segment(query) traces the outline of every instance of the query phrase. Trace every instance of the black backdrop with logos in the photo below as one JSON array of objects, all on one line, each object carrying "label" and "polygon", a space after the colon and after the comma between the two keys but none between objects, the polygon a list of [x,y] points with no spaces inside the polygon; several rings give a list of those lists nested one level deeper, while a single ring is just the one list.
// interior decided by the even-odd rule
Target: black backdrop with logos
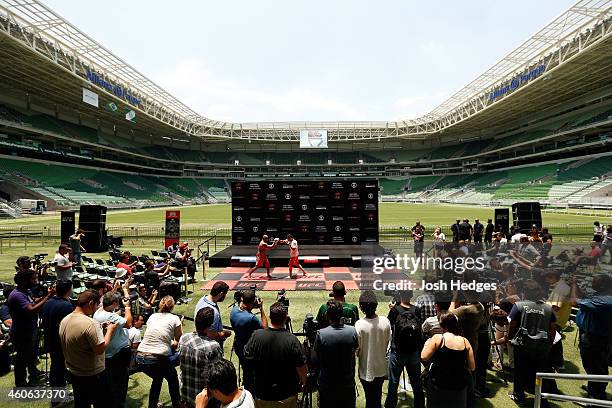
[{"label": "black backdrop with logos", "polygon": [[257,244],[263,234],[284,239],[290,232],[302,244],[354,245],[366,242],[378,242],[378,180],[303,180],[243,181],[232,182],[232,244],[237,245],[250,245]]}]

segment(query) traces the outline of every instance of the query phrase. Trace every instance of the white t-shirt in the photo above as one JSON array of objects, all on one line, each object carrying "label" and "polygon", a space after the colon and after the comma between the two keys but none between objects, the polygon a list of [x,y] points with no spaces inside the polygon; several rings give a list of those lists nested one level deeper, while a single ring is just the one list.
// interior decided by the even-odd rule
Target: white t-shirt
[{"label": "white t-shirt", "polygon": [[291,243],[290,244],[290,257],[293,258],[298,256],[299,255],[298,244],[297,240],[293,239]]},{"label": "white t-shirt", "polygon": [[139,352],[163,355],[171,355],[171,343],[174,338],[175,329],[181,326],[181,322],[179,317],[170,313],[155,313],[150,316],[147,322],[147,327],[143,338],[138,348]]},{"label": "white t-shirt", "polygon": [[521,233],[515,233],[511,238],[511,243],[515,244],[520,242],[521,238],[526,237],[526,235]]},{"label": "white t-shirt", "polygon": [[136,343],[140,343],[142,341],[142,337],[141,330],[134,327],[130,327],[132,328],[126,329],[127,333],[130,347],[134,344]]},{"label": "white t-shirt", "polygon": [[59,266],[64,266],[69,265],[70,261],[67,255],[63,255],[58,252],[55,256],[53,261],[57,263],[55,270],[57,279],[60,280],[72,280],[73,271],[72,267],[64,270],[60,269]]},{"label": "white t-shirt", "polygon": [[222,408],[254,408],[255,406],[253,397],[249,391],[241,387],[241,394],[238,400],[233,401],[226,405],[221,405]]},{"label": "white t-shirt", "polygon": [[358,357],[359,363],[359,377],[369,382],[373,381],[376,377],[383,377],[388,375],[388,365],[387,352],[391,338],[391,325],[389,320],[383,316],[378,316],[373,319],[363,318],[356,321],[355,326],[359,342],[359,353]]},{"label": "white t-shirt", "polygon": [[434,234],[433,237],[434,245],[437,247],[441,247],[444,245],[445,239],[445,234],[443,233],[441,233],[437,235]]}]

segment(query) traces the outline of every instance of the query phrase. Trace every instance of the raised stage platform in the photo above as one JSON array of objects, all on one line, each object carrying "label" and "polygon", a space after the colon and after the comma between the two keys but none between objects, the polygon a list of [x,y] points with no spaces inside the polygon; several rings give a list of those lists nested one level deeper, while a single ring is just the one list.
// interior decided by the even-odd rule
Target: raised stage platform
[{"label": "raised stage platform", "polygon": [[[360,268],[362,256],[382,256],[385,251],[383,247],[376,243],[374,244],[350,245],[300,245],[299,252],[299,261],[304,268],[323,267],[345,267]],[[257,246],[245,245],[232,245],[209,258],[209,267],[249,267],[254,265]],[[289,259],[289,248],[285,245],[280,245],[267,253],[272,267],[287,266]]]}]

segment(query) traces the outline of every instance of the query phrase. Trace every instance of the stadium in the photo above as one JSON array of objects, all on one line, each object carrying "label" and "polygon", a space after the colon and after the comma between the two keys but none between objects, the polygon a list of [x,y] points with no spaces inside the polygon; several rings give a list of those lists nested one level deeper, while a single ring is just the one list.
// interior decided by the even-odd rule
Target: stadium
[{"label": "stadium", "polygon": [[[232,292],[255,288],[267,308],[279,299],[278,291],[287,290],[294,332],[299,330],[306,314],[315,314],[336,281],[344,282],[347,302],[357,305],[367,279],[367,257],[438,253],[433,228],[439,225],[447,243],[469,242],[482,251],[482,232],[455,239],[460,220],[492,221],[495,233],[502,232],[509,242],[514,230],[545,245],[547,233],[556,244],[546,254],[566,261],[563,281],[578,276],[579,285],[590,285],[596,275],[612,275],[606,252],[606,227],[612,223],[612,5],[609,0],[579,0],[434,109],[418,118],[384,121],[225,122],[201,115],[129,64],[129,55],[119,57],[39,0],[0,0],[0,280],[5,289],[13,284],[15,259],[26,254],[45,270],[38,278],[42,283],[59,244],[69,244],[77,228],[86,231],[72,277],[74,301],[101,279],[112,285],[125,271],[119,264],[135,265],[134,280],[144,282],[146,262],[163,260],[172,244],[189,243],[189,265],[173,268],[165,294],[175,294],[175,313],[193,317],[195,303],[223,280]],[[488,390],[472,406],[515,406],[506,394],[513,389],[512,374],[503,369],[484,371]],[[568,325],[559,331],[566,364],[555,374],[584,374],[574,305]],[[586,378],[557,379],[557,397],[549,396],[553,407],[607,397],[581,388]],[[140,369],[129,377],[127,407],[147,406],[151,379]],[[286,235],[294,235],[301,245],[295,264],[305,270],[303,279],[291,279]],[[594,263],[583,264],[581,253],[561,259],[578,245],[588,252],[591,240],[605,247]],[[406,373],[398,406],[418,406]],[[8,373],[0,376],[0,392],[19,385],[8,362]],[[261,245],[282,246],[269,252],[268,278],[262,270],[250,271],[268,257]],[[240,365],[230,341],[220,342],[226,358]],[[380,315],[387,315],[388,293],[377,292]],[[159,402],[170,406],[171,394],[163,384]],[[37,365],[48,373],[48,354],[41,352]],[[226,324],[230,323],[230,309],[222,306],[217,313]],[[357,384],[356,406],[365,407],[365,395]],[[527,405],[548,403],[539,396],[527,396]],[[526,267],[521,254],[518,270],[536,268],[537,260]],[[195,330],[195,322],[185,320],[183,333]],[[421,267],[416,275],[425,280],[431,271]],[[594,222],[604,227],[595,240]],[[48,406],[49,401],[39,400],[28,406]],[[415,298],[425,292],[417,284]],[[387,380],[381,394],[387,396]]]}]

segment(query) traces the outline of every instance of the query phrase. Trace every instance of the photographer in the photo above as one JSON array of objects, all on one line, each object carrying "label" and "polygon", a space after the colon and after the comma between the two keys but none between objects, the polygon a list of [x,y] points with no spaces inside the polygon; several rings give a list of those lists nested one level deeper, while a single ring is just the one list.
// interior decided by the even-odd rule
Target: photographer
[{"label": "photographer", "polygon": [[[110,390],[113,406],[120,407],[125,405],[129,375],[128,371],[131,355],[127,331],[132,325],[132,319],[131,306],[128,288],[130,283],[127,279],[122,287],[123,293],[123,298],[118,292],[111,292],[107,293],[103,296],[102,307],[94,313],[93,318],[101,324],[110,322],[117,325],[117,329],[111,339],[110,343],[105,351],[105,368],[108,374],[111,389]],[[120,302],[122,302],[125,310],[125,318],[115,312],[119,307]]]},{"label": "photographer", "polygon": [[182,334],[182,320],[176,315],[171,313],[175,305],[174,300],[171,296],[165,296],[160,301],[159,312],[154,314],[148,319],[146,331],[137,351],[136,362],[141,370],[152,379],[151,389],[149,394],[148,407],[154,408],[158,406],[162,384],[164,379],[168,382],[168,386],[173,408],[178,408],[180,403],[180,392],[177,372],[170,360],[171,354],[177,347]]},{"label": "photographer", "polygon": [[[539,284],[534,281],[526,281],[524,287],[526,300],[518,302],[514,305],[509,315],[510,322],[509,331],[509,337],[514,347],[514,391],[508,394],[511,399],[520,404],[525,402],[525,390],[532,391],[535,383],[535,372],[551,372],[549,361],[549,355],[552,344],[555,337],[556,327],[554,323],[556,319],[551,306],[543,302],[543,292]],[[550,392],[554,381],[543,380],[543,392]],[[543,406],[548,406],[547,400],[543,400]]]},{"label": "photographer", "polygon": [[318,381],[319,397],[319,408],[325,408],[354,408],[356,403],[355,386],[355,357],[359,344],[357,333],[354,327],[346,325],[342,322],[343,312],[343,304],[336,300],[329,300],[327,304],[327,316],[329,324],[326,328],[319,330],[314,346],[314,350],[316,354],[320,369]]},{"label": "photographer", "polygon": [[133,271],[133,268],[137,265],[138,261],[134,261],[134,262],[128,264],[131,258],[131,253],[128,251],[124,252],[123,252],[120,258],[120,261],[116,266],[117,269],[124,269],[127,273],[128,275],[132,275]]},{"label": "photographer", "polygon": [[[240,303],[235,305],[231,312],[230,317],[231,325],[235,333],[233,348],[238,358],[243,371],[243,385],[248,391],[253,391],[253,369],[250,365],[250,362],[244,358],[244,348],[254,331],[260,329],[267,329],[268,323],[262,299],[256,297],[255,291],[249,289],[241,292],[241,298]],[[261,321],[251,312],[255,307],[259,308],[261,315]]]},{"label": "photographer", "polygon": [[59,334],[68,372],[69,372],[73,388],[75,407],[89,407],[93,404],[95,408],[104,408],[112,406],[110,393],[108,376],[105,370],[105,361],[104,356],[105,350],[109,346],[117,325],[112,322],[104,325],[105,333],[100,323],[88,316],[93,315],[100,301],[98,292],[87,290],[79,295],[75,310],[64,318],[60,323]]},{"label": "photographer", "polygon": [[195,331],[190,333],[186,333],[182,335],[179,341],[179,350],[181,374],[181,390],[180,388],[181,399],[186,407],[193,407],[196,403],[196,395],[207,386],[208,373],[201,372],[210,364],[223,358],[223,351],[219,343],[208,337],[208,330],[214,320],[214,311],[210,308],[203,308],[198,311],[195,321]]},{"label": "photographer", "polygon": [[[479,293],[474,291],[466,291],[462,293],[456,292],[449,308],[449,312],[457,316],[459,324],[463,335],[469,342],[472,347],[474,355],[477,358],[479,351],[479,339],[480,329],[484,322],[484,306],[479,300]],[[477,392],[481,395],[487,392],[482,388],[478,390],[475,389],[475,376],[469,376],[468,381],[467,396],[468,406],[473,406]],[[488,341],[484,346],[488,351],[490,349]]]},{"label": "photographer", "polygon": [[73,264],[69,258],[70,251],[70,247],[65,244],[60,245],[56,254],[53,261],[56,265],[55,268],[56,276],[57,280],[71,280],[73,273]]},{"label": "photographer", "polygon": [[152,288],[159,291],[160,284],[160,280],[164,278],[170,274],[170,264],[164,264],[164,266],[157,268],[152,260],[147,260],[145,263],[145,269],[144,274],[148,288]]},{"label": "photographer", "polygon": [[381,408],[382,390],[383,382],[388,373],[388,364],[386,356],[391,338],[391,325],[389,321],[386,317],[377,315],[376,311],[378,304],[374,291],[365,291],[360,295],[359,302],[360,309],[366,316],[356,322],[355,327],[359,342],[358,358],[359,360],[359,378],[364,390],[366,402],[365,408]]},{"label": "photographer", "polygon": [[[579,347],[582,364],[587,374],[594,375],[608,375],[609,352],[612,347],[612,280],[608,275],[602,274],[593,277],[592,284],[594,295],[588,298],[578,299],[578,291],[576,277],[572,277],[571,302],[580,309],[576,316],[576,323],[580,330],[580,336]],[[588,382],[586,388],[589,398],[606,400],[606,382]]]},{"label": "photographer", "polygon": [[206,307],[212,308],[214,312],[214,319],[209,335],[223,346],[223,342],[232,335],[232,331],[223,329],[223,326],[219,309],[218,302],[222,302],[224,301],[229,290],[227,283],[218,280],[213,286],[210,292],[210,294],[201,298],[196,305],[194,312],[194,320],[199,310]]},{"label": "photographer", "polygon": [[255,395],[257,402],[257,406],[274,407],[288,407],[295,408],[297,404],[297,394],[300,389],[300,384],[306,384],[307,372],[306,360],[302,346],[296,337],[286,329],[287,315],[287,309],[283,304],[276,302],[270,306],[270,323],[268,328],[254,332],[244,348],[244,357],[251,362],[254,368],[255,380]]},{"label": "photographer", "polygon": [[45,346],[50,355],[51,365],[50,363],[49,384],[53,387],[65,387],[66,383],[66,374],[65,361],[61,346],[61,341],[59,335],[59,329],[62,319],[73,312],[73,307],[70,301],[73,286],[71,280],[58,280],[56,283],[56,295],[47,301],[43,307],[41,315],[42,319],[42,325],[45,335]]},{"label": "photographer", "polygon": [[[42,309],[44,305],[55,293],[55,287],[50,287],[46,295],[35,303],[29,290],[38,284],[37,273],[29,268],[21,271],[14,276],[14,280],[17,286],[8,297],[7,303],[12,320],[10,331],[11,338],[15,348],[16,354],[14,363],[15,387],[23,387],[36,384],[41,373],[36,367],[38,352],[38,314]],[[18,262],[25,268],[29,263],[29,258],[19,257]],[[26,381],[26,370],[29,374],[29,382]]]},{"label": "photographer", "polygon": [[254,408],[255,404],[251,393],[247,390],[237,387],[237,380],[236,371],[231,361],[225,360],[219,360],[209,365],[208,370],[208,386],[201,393],[196,396],[195,408],[207,408],[209,399],[213,398],[221,402],[223,408]]},{"label": "photographer", "polygon": [[[344,283],[340,281],[336,281],[332,287],[332,293],[330,293],[330,297],[342,303],[343,307],[343,323],[354,326],[355,322],[359,319],[359,314],[357,306],[346,302],[345,299],[346,291]],[[319,322],[320,328],[324,328],[328,325],[327,312],[327,307],[328,303],[325,303],[320,306],[316,319]]]},{"label": "photographer", "polygon": [[397,404],[397,391],[402,372],[406,367],[414,395],[414,408],[424,408],[424,396],[421,379],[421,369],[420,354],[422,346],[422,337],[421,328],[422,324],[420,308],[411,304],[413,292],[409,290],[399,292],[400,303],[393,306],[390,310],[388,316],[392,329],[392,338],[389,359],[389,380],[385,408],[395,408]]}]

